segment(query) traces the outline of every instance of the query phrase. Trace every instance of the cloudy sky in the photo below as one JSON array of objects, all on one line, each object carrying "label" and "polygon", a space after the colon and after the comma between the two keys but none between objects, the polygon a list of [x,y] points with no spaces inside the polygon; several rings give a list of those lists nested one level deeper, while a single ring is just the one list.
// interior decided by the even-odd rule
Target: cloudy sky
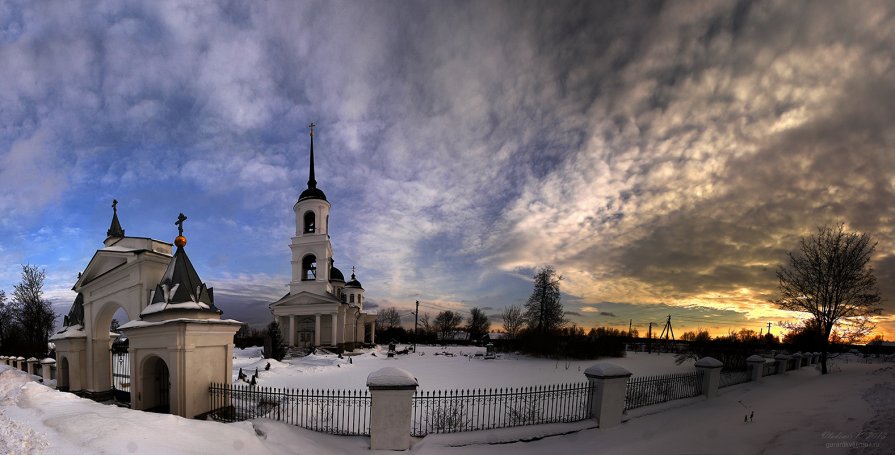
[{"label": "cloudy sky", "polygon": [[[24,263],[47,269],[47,295],[63,313],[75,297],[70,288],[106,235],[115,197],[126,234],[173,241],[177,213],[186,212],[190,258],[228,316],[259,324],[271,318],[266,304],[287,292],[294,203],[307,182],[308,121],[318,123],[315,145],[318,183],[333,204],[331,227],[336,264],[345,272],[355,265],[371,304],[409,309],[418,298],[426,311],[483,307],[491,314],[528,298],[533,269],[551,263],[563,277],[563,302],[571,320],[580,325],[634,326],[642,332],[671,313],[676,333],[701,326],[718,334],[742,327],[754,329],[794,318],[766,302],[775,296],[774,270],[816,225],[840,222],[879,241],[873,263],[888,312],[895,308],[895,6],[888,1],[785,1],[773,2],[277,2],[2,2],[0,15],[0,288],[10,293]],[[895,317],[880,319],[880,328],[895,337]]]}]

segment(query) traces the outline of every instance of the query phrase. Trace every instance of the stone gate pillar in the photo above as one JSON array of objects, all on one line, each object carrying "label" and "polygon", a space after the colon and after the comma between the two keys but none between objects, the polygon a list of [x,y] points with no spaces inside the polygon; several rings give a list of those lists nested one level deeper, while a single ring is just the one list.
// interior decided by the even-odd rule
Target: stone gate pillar
[{"label": "stone gate pillar", "polygon": [[721,361],[711,357],[703,357],[696,362],[695,366],[702,374],[702,380],[703,394],[709,398],[717,396],[720,383],[720,375],[723,364]]},{"label": "stone gate pillar", "polygon": [[410,433],[412,413],[412,398],[418,386],[418,381],[412,374],[403,369],[392,367],[386,367],[368,374],[367,385],[371,394],[371,411],[370,438],[372,450],[408,450],[411,444]]},{"label": "stone gate pillar", "polygon": [[598,362],[585,370],[585,375],[588,380],[591,390],[589,401],[589,406],[592,417],[596,420],[600,428],[608,428],[620,424],[625,407],[625,400],[627,380],[631,377],[631,372],[620,366],[607,362]]}]

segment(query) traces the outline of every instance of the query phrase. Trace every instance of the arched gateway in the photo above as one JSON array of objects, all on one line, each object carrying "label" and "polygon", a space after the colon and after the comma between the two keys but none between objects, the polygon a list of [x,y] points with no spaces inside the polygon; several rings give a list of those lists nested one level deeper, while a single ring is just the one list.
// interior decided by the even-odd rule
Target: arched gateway
[{"label": "arched gateway", "polygon": [[212,289],[201,282],[184,249],[186,240],[182,235],[183,214],[178,219],[179,234],[175,241],[178,249],[172,254],[172,244],[148,238],[125,236],[117,217],[117,201],[113,201],[113,220],[103,247],[97,251],[73,287],[78,294],[60,332],[52,337],[60,364],[60,385],[73,392],[99,400],[112,398],[112,361],[110,349],[115,336],[108,331],[113,315],[121,307],[131,321],[120,327],[129,340],[130,404],[133,409],[169,410],[174,414],[190,417],[209,411],[207,387],[210,382],[231,383],[233,336],[240,326],[239,321],[220,319],[221,311],[214,306]]}]

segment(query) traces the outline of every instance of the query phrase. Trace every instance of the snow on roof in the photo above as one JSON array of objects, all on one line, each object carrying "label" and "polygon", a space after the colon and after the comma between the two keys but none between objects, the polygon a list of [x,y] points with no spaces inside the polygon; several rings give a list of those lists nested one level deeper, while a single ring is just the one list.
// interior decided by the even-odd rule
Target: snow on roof
[{"label": "snow on roof", "polygon": [[54,340],[70,338],[86,338],[86,333],[82,325],[75,325],[74,326],[64,327],[63,330],[55,334],[49,338],[50,341]]},{"label": "snow on roof", "polygon": [[180,323],[184,322],[208,324],[237,324],[241,326],[242,322],[231,319],[203,319],[181,318],[167,320],[154,322],[139,320],[129,321],[118,328],[123,329],[156,326],[173,323]]},{"label": "snow on roof", "polygon": [[386,367],[369,373],[367,380],[367,386],[372,389],[379,388],[415,388],[419,385],[415,376],[409,372],[403,369],[394,367]]},{"label": "snow on roof", "polygon": [[157,302],[149,305],[141,311],[141,315],[146,315],[168,310],[207,310],[211,308],[207,304],[200,302],[191,302],[171,303]]}]

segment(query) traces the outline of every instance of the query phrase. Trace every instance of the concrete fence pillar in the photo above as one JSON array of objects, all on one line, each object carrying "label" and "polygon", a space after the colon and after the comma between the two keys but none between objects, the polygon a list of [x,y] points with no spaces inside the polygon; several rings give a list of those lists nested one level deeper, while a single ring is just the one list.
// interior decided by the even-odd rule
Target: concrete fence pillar
[{"label": "concrete fence pillar", "polygon": [[746,359],[747,364],[750,377],[750,381],[755,382],[760,382],[763,372],[765,362],[764,358],[758,355],[752,355]]},{"label": "concrete fence pillar", "polygon": [[37,371],[38,359],[33,357],[26,359],[27,368],[26,372],[33,375],[37,373]]},{"label": "concrete fence pillar", "polygon": [[17,369],[24,371],[26,371],[26,363],[25,365],[26,360],[24,357],[20,356],[16,358],[16,365]]},{"label": "concrete fence pillar", "polygon": [[620,366],[607,362],[597,362],[585,370],[585,375],[588,380],[591,391],[588,404],[592,416],[600,428],[608,428],[620,424],[625,408],[625,401],[627,381],[633,373]]},{"label": "concrete fence pillar", "polygon": [[814,352],[812,358],[812,364],[815,364],[819,363],[820,355],[820,353],[818,352]]},{"label": "concrete fence pillar", "polygon": [[412,374],[405,370],[393,367],[388,367],[369,373],[367,383],[371,396],[371,409],[370,438],[372,450],[406,450],[410,448],[411,442],[410,433],[412,413],[412,398],[418,386],[418,381]]},{"label": "concrete fence pillar", "polygon": [[802,353],[798,352],[792,355],[794,367],[793,369],[799,369],[801,368],[802,358]]},{"label": "concrete fence pillar", "polygon": [[6,356],[0,356],[0,365],[8,365],[7,358]]},{"label": "concrete fence pillar", "polygon": [[698,359],[695,365],[698,371],[700,371],[702,375],[702,380],[703,394],[709,398],[717,396],[720,383],[720,375],[723,364],[721,361],[711,357],[705,357]]},{"label": "concrete fence pillar", "polygon": [[46,358],[40,361],[42,374],[41,375],[43,379],[45,384],[49,381],[53,380],[52,368],[54,368],[56,363],[54,359],[50,358]]},{"label": "concrete fence pillar", "polygon": [[787,364],[791,357],[785,354],[778,354],[774,357],[775,361],[777,374],[786,375],[787,368]]}]

